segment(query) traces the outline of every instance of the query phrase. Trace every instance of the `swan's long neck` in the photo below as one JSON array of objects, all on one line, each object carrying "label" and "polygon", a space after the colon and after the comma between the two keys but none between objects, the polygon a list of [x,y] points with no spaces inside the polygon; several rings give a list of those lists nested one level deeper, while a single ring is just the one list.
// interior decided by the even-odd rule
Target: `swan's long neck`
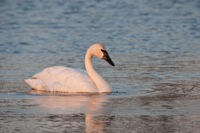
[{"label": "swan's long neck", "polygon": [[89,50],[88,50],[85,56],[85,67],[87,72],[89,76],[96,86],[98,90],[98,92],[111,92],[111,89],[107,82],[96,72],[92,65],[92,59],[93,55],[91,54]]}]

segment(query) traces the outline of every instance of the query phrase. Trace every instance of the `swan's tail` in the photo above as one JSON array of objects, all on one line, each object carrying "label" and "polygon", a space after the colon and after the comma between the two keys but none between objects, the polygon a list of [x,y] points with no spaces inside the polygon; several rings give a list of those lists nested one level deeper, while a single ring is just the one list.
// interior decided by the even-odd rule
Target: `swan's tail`
[{"label": "swan's tail", "polygon": [[30,87],[31,85],[32,89],[39,90],[45,90],[44,85],[42,81],[38,79],[26,79],[24,80]]}]

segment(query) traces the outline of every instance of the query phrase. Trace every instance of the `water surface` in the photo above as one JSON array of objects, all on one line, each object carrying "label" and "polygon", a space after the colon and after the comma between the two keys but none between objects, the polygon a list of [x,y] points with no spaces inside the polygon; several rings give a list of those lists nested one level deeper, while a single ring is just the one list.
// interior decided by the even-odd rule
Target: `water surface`
[{"label": "water surface", "polygon": [[[62,0],[55,1],[37,0],[33,1],[25,0],[0,0],[0,7],[0,105],[0,127],[2,132],[89,132],[93,129],[100,132],[149,132],[198,132],[200,119],[199,105],[200,95],[200,57],[200,2],[196,0],[187,1],[183,0],[176,1],[172,0],[165,1],[149,0],[102,1]],[[78,95],[45,93],[37,92],[30,92],[30,87],[23,82],[23,79],[27,78],[47,67],[55,65],[61,65],[71,67],[84,69],[84,55],[88,47],[95,42],[104,43],[116,67],[112,67],[105,62],[98,59],[93,60],[95,69],[109,82],[113,89],[113,93],[107,95],[89,94]]]}]

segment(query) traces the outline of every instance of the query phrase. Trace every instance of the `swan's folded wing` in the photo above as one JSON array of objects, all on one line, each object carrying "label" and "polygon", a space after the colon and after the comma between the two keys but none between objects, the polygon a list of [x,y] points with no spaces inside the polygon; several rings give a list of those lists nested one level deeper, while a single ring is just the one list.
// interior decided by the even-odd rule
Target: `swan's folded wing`
[{"label": "swan's folded wing", "polygon": [[53,77],[57,75],[63,71],[68,70],[66,69],[71,69],[66,67],[60,66],[55,66],[53,67],[45,68],[44,70],[34,75],[32,78],[39,78],[37,79],[44,78],[49,78]]},{"label": "swan's folded wing", "polygon": [[95,85],[84,70],[78,70],[71,68],[59,66],[55,66],[53,67],[47,68],[40,72],[34,75],[31,79],[25,81],[33,88],[39,90],[53,91],[68,92],[95,92],[96,90],[95,91],[96,86]]}]

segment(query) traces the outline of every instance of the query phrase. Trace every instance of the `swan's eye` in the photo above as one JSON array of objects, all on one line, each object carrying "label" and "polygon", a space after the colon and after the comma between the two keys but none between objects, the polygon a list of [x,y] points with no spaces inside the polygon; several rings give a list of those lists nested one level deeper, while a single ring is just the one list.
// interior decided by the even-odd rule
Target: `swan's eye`
[{"label": "swan's eye", "polygon": [[103,51],[103,55],[102,59],[106,59],[110,57],[109,56],[106,50],[101,49],[102,53]]},{"label": "swan's eye", "polygon": [[101,49],[102,53],[103,51],[103,55],[102,59],[107,61],[110,65],[115,66],[113,62],[109,56],[106,50]]}]

